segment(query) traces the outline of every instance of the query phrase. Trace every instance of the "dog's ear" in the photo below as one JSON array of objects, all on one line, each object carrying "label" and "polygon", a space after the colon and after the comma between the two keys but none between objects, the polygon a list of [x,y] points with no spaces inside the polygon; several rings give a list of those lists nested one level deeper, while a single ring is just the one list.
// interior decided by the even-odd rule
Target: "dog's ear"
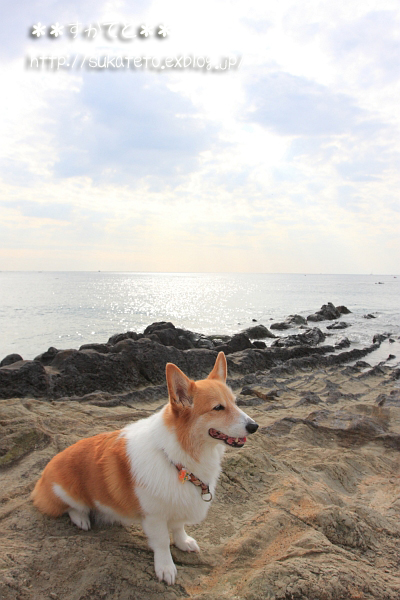
[{"label": "dog's ear", "polygon": [[227,363],[225,355],[221,350],[218,355],[213,369],[209,375],[207,379],[216,379],[221,381],[225,383],[227,376]]},{"label": "dog's ear", "polygon": [[193,392],[194,382],[187,377],[177,366],[171,363],[167,363],[166,368],[166,377],[170,401],[172,403],[178,406],[189,407],[193,405]]}]

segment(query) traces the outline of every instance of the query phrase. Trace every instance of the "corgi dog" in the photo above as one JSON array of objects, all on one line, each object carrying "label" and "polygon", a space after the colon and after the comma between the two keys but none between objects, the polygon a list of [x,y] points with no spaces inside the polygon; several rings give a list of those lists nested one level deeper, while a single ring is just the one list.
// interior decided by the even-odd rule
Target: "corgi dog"
[{"label": "corgi dog", "polygon": [[246,435],[256,432],[258,424],[236,406],[233,393],[226,384],[227,364],[225,354],[220,351],[212,371],[205,380],[192,381],[176,365],[169,363],[165,366],[169,401],[160,411],[151,416],[128,425],[121,430],[96,435],[79,441],[53,457],[45,468],[32,493],[33,504],[42,512],[53,517],[68,513],[72,523],[87,531],[90,527],[90,511],[106,522],[116,522],[127,526],[140,521],[154,555],[155,572],[159,580],[174,585],[177,572],[170,551],[170,531],[174,545],[183,551],[200,552],[196,541],[185,532],[185,524],[197,524],[205,518],[213,498],[221,467],[221,461],[226,445],[239,449],[246,443]]}]

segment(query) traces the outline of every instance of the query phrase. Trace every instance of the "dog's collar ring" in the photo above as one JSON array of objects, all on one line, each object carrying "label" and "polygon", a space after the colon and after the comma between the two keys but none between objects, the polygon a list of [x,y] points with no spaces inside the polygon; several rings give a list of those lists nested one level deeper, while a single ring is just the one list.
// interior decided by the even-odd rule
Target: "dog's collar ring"
[{"label": "dog's collar ring", "polygon": [[[206,502],[211,502],[212,498],[212,494],[211,491],[207,490],[209,491],[202,491],[201,496],[202,500]],[[206,496],[209,496],[209,498],[204,497]]]}]

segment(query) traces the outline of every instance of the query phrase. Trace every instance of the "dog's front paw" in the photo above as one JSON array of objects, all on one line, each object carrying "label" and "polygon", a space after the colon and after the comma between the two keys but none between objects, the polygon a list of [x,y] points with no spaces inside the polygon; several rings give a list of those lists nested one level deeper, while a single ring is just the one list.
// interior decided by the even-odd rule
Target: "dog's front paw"
[{"label": "dog's front paw", "polygon": [[189,536],[185,536],[187,537],[183,539],[174,540],[174,545],[180,549],[180,550],[188,552],[194,552],[199,553],[200,549],[195,539]]},{"label": "dog's front paw", "polygon": [[155,571],[159,581],[165,581],[169,585],[173,585],[175,582],[177,571],[176,567],[171,558],[170,560],[159,561],[155,561]]}]

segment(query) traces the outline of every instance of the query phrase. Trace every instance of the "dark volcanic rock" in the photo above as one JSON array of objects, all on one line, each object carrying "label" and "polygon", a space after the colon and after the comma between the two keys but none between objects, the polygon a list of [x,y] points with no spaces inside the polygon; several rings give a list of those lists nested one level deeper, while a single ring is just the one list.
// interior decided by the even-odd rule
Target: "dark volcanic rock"
[{"label": "dark volcanic rock", "polygon": [[350,324],[342,321],[338,322],[328,326],[327,327],[328,330],[339,330],[347,328],[351,326]]},{"label": "dark volcanic rock", "polygon": [[260,349],[265,349],[267,347],[265,343],[266,342],[255,340],[253,343],[254,347]]},{"label": "dark volcanic rock", "polygon": [[194,344],[190,341],[189,337],[185,334],[184,330],[176,329],[169,329],[159,329],[155,332],[151,334],[144,336],[167,346],[172,346],[179,349],[184,350],[194,348]]},{"label": "dark volcanic rock", "polygon": [[312,346],[317,345],[325,340],[326,338],[325,334],[318,328],[307,329],[304,333],[292,335],[290,335],[284,338],[281,338],[273,342],[272,347],[287,347],[303,345]]},{"label": "dark volcanic rock", "polygon": [[17,354],[13,353],[15,354],[10,354],[5,357],[0,363],[0,367],[1,367],[13,364],[14,363],[23,360],[23,358],[18,354]]},{"label": "dark volcanic rock", "polygon": [[172,322],[155,322],[145,328],[144,332],[144,336],[154,333],[160,330],[171,329],[176,329]]},{"label": "dark volcanic rock", "polygon": [[[94,393],[107,393],[112,394],[131,393],[138,388],[165,385],[165,367],[168,362],[174,363],[193,379],[198,379],[208,375],[214,364],[218,351],[224,351],[227,356],[230,375],[233,379],[239,375],[246,376],[269,369],[274,376],[282,376],[295,370],[340,364],[360,359],[377,348],[384,337],[368,348],[334,354],[336,350],[350,343],[346,341],[334,346],[316,346],[325,340],[325,334],[318,328],[309,329],[299,334],[275,340],[273,346],[268,348],[263,342],[252,343],[247,335],[242,332],[233,336],[207,336],[174,327],[172,323],[160,322],[146,328],[146,335],[129,332],[112,336],[106,344],[85,344],[78,350],[73,349],[61,350],[52,347],[32,361],[20,361],[0,367],[0,398],[35,396],[51,398],[80,397]],[[393,371],[393,377],[397,377],[397,372]]]},{"label": "dark volcanic rock", "polygon": [[29,396],[38,397],[47,395],[49,391],[49,379],[47,374],[43,365],[36,361],[19,361],[10,365],[4,366],[0,368],[0,398],[22,397]]},{"label": "dark volcanic rock", "polygon": [[[175,364],[191,377],[198,378],[208,374],[214,365],[217,352],[208,348],[199,348],[184,350],[162,344],[158,341],[143,337],[137,340],[124,336],[115,345],[107,345],[109,352],[98,352],[96,346],[79,350],[58,350],[53,348],[39,356],[33,361],[20,361],[9,366],[5,366],[0,369],[0,397],[7,398],[16,396],[23,397],[31,395],[37,397],[44,396],[56,398],[72,396],[82,396],[96,392],[118,393],[136,388],[143,385],[155,385],[165,383],[165,368],[167,361]],[[247,338],[243,336],[246,345],[251,344]]]},{"label": "dark volcanic rock", "polygon": [[306,325],[307,323],[306,319],[300,315],[294,314],[296,315],[291,315],[286,318],[285,321],[281,322],[274,323],[271,325],[271,329],[280,330],[284,330],[295,327],[301,325]]},{"label": "dark volcanic rock", "polygon": [[381,343],[387,339],[389,334],[375,334],[373,338],[373,343]]},{"label": "dark volcanic rock", "polygon": [[[363,357],[377,349],[380,345],[374,344],[366,348],[362,349],[355,348],[349,351],[337,354],[333,354],[335,348],[332,346],[323,346],[319,348],[302,346],[298,346],[291,348],[275,348],[269,350],[279,350],[287,352],[293,351],[297,353],[292,358],[287,355],[282,359],[286,361],[284,367],[271,369],[271,373],[277,375],[280,370],[284,376],[286,368],[287,372],[292,372],[296,369],[313,368],[324,366],[330,366],[344,364],[348,362],[354,361]],[[324,357],[323,354],[329,354]]]},{"label": "dark volcanic rock", "polygon": [[[165,366],[167,362],[172,362],[194,379],[206,376],[214,365],[217,351],[204,348],[181,350],[171,346],[165,346],[154,340],[143,338],[137,341],[127,338],[110,347],[110,352],[106,354],[99,353],[94,350],[67,350],[58,352],[47,369],[49,382],[45,393],[36,391],[35,396],[46,395],[57,398],[65,396],[81,396],[99,391],[113,393],[132,390],[140,386],[156,385],[165,383]],[[309,368],[321,365],[341,364],[347,361],[358,359],[379,346],[375,345],[369,349],[361,350],[356,349],[337,355],[331,354],[335,349],[331,346],[314,347],[303,345],[289,347],[276,347],[263,349],[247,348],[238,352],[228,352],[227,358],[229,371],[232,375],[239,374],[245,375],[268,369],[275,369],[281,364],[280,369]],[[26,393],[19,386],[19,395],[30,395]],[[10,389],[5,387],[6,391],[6,397],[10,397]],[[33,361],[37,366],[44,367],[37,361]],[[13,396],[18,389],[14,388]]]},{"label": "dark volcanic rock", "polygon": [[378,375],[382,375],[384,372],[380,365],[383,363],[379,363],[379,364],[373,367],[369,370],[364,372],[360,375],[360,378],[364,378],[373,377]]},{"label": "dark volcanic rock", "polygon": [[127,331],[129,332],[118,334],[116,334],[110,337],[107,344],[114,345],[120,341],[124,340],[125,339],[130,339],[137,340],[143,337],[143,334],[136,334],[138,333],[131,331]]},{"label": "dark volcanic rock", "polygon": [[146,383],[150,382],[154,384],[164,383],[165,378],[165,366],[167,362],[172,362],[185,371],[186,363],[183,358],[183,352],[172,346],[166,346],[145,337],[136,342],[131,340],[125,340],[115,345],[111,351],[119,354],[137,369],[142,383]]},{"label": "dark volcanic rock", "polygon": [[184,329],[176,328],[171,322],[157,322],[147,327],[144,332],[144,336],[155,341],[157,341],[166,346],[171,346],[183,350],[194,348],[201,335],[199,335]]},{"label": "dark volcanic rock", "polygon": [[281,322],[278,322],[271,324],[271,329],[277,330],[281,331],[289,329],[293,326],[292,325],[285,321]]},{"label": "dark volcanic rock", "polygon": [[200,336],[198,340],[197,339],[196,347],[199,348],[214,349],[214,344],[211,340],[204,336]]},{"label": "dark volcanic rock", "polygon": [[[214,350],[210,350],[205,348],[197,348],[195,349],[189,350],[182,352],[183,359],[182,368],[187,375],[193,378],[197,378],[207,376],[213,367],[218,353]],[[174,362],[172,359],[168,362]],[[165,374],[162,375],[165,379]],[[178,366],[180,366],[177,362]]]},{"label": "dark volcanic rock", "polygon": [[136,347],[136,343],[135,340],[132,340],[128,338],[119,341],[110,348],[110,353],[114,353],[129,352],[129,350]]},{"label": "dark volcanic rock", "polygon": [[303,317],[301,315],[295,314],[296,315],[291,315],[285,320],[288,322],[289,322],[295,326],[301,325],[305,325],[307,324],[307,320]]},{"label": "dark volcanic rock", "polygon": [[214,343],[214,347],[228,342],[231,338],[231,336],[220,334],[214,334],[206,336],[208,337],[206,338],[210,340]]},{"label": "dark volcanic rock", "polygon": [[255,371],[264,369],[274,364],[273,359],[271,358],[261,350],[250,349],[246,349],[239,352],[231,353],[227,356],[228,370],[230,372],[245,374],[255,372]]},{"label": "dark volcanic rock", "polygon": [[223,351],[227,355],[232,353],[237,352],[244,350],[248,348],[253,348],[253,345],[248,336],[243,333],[236,334],[226,343],[215,347],[216,352]]},{"label": "dark volcanic rock", "polygon": [[110,345],[108,344],[94,343],[88,343],[90,344],[85,344],[80,347],[79,349],[80,351],[85,350],[94,350],[97,352],[101,353],[106,354],[110,352]]},{"label": "dark volcanic rock", "polygon": [[100,390],[107,392],[119,392],[129,387],[138,386],[141,382],[140,374],[135,364],[126,353],[117,353],[102,354],[92,350],[83,350],[81,351],[73,351],[59,352],[51,366],[58,369],[59,374],[52,376],[52,392],[55,397],[74,395],[82,396]]},{"label": "dark volcanic rock", "polygon": [[285,367],[276,367],[283,362],[295,363],[298,360],[301,368],[305,367],[307,361],[311,361],[316,365],[323,360],[322,354],[335,351],[332,346],[325,346],[318,348],[302,345],[290,347],[271,347],[264,350],[252,349],[246,349],[240,352],[236,352],[228,355],[227,359],[228,365],[228,371],[232,373],[248,374],[267,369],[282,369]]},{"label": "dark volcanic rock", "polygon": [[374,315],[370,313],[371,314],[367,314],[363,316],[366,319],[374,319],[377,317],[375,316]]},{"label": "dark volcanic rock", "polygon": [[365,361],[359,360],[361,361],[357,361],[354,366],[358,368],[359,369],[371,368],[371,365]]},{"label": "dark volcanic rock", "polygon": [[342,338],[335,346],[336,349],[341,349],[350,347],[351,343],[349,339],[346,337],[344,338]]},{"label": "dark volcanic rock", "polygon": [[400,368],[395,368],[397,369],[393,369],[391,376],[392,379],[396,381],[396,380],[400,379]]},{"label": "dark volcanic rock", "polygon": [[71,356],[73,356],[79,352],[75,349],[70,349],[66,350],[60,350],[56,352],[52,360],[46,364],[56,369],[60,368],[63,369],[63,364],[65,360]]},{"label": "dark volcanic rock", "polygon": [[336,309],[341,315],[347,314],[351,314],[352,310],[351,312],[346,306],[342,305],[341,306],[337,306]]},{"label": "dark volcanic rock", "polygon": [[34,360],[39,362],[43,365],[46,366],[52,363],[59,350],[54,347],[50,347],[47,351],[37,356]]},{"label": "dark volcanic rock", "polygon": [[208,374],[214,365],[217,354],[217,351],[204,348],[196,348],[183,351],[172,346],[165,346],[156,341],[147,338],[143,338],[136,342],[128,340],[120,342],[112,348],[111,352],[116,352],[126,356],[130,360],[137,370],[142,379],[142,383],[160,384],[165,382],[165,367],[168,362],[172,362],[180,368],[190,377],[198,378],[206,373]]},{"label": "dark volcanic rock", "polygon": [[256,339],[275,338],[276,336],[269,331],[264,325],[260,324],[259,325],[247,328],[241,332],[246,335],[249,339]]},{"label": "dark volcanic rock", "polygon": [[313,314],[307,317],[307,321],[315,321],[334,320],[340,317],[341,314],[337,308],[330,302],[327,304],[322,306],[320,310]]}]

